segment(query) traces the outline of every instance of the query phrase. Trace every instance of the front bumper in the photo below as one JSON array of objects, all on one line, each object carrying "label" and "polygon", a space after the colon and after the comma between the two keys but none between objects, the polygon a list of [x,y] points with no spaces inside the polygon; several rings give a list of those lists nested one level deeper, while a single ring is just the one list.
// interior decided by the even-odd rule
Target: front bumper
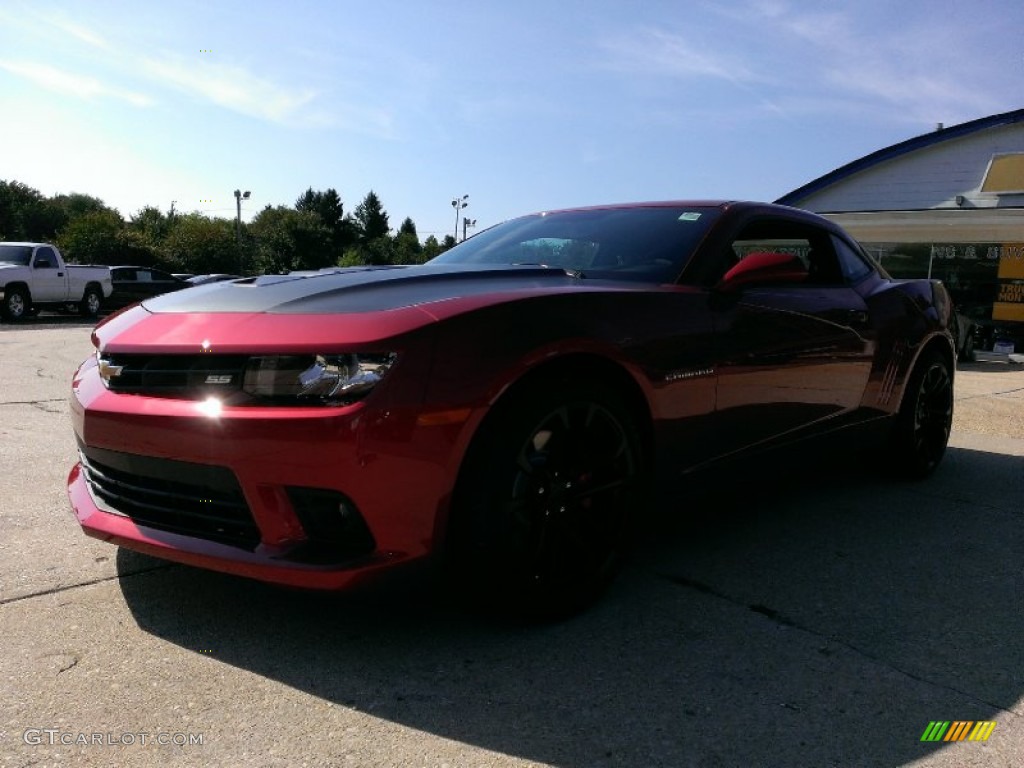
[{"label": "front bumper", "polygon": [[400,402],[375,391],[372,398],[345,407],[236,407],[211,411],[203,402],[113,393],[104,387],[92,358],[75,373],[71,403],[72,418],[81,458],[69,475],[68,492],[72,508],[85,534],[164,559],[281,584],[318,589],[343,589],[396,566],[424,558],[433,551],[457,467],[458,426],[424,426],[418,403]]}]

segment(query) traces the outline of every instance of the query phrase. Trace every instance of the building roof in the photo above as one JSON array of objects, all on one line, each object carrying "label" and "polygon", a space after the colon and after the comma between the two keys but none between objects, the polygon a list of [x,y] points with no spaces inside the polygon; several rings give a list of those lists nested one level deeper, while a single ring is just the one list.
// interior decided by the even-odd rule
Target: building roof
[{"label": "building roof", "polygon": [[794,206],[809,196],[870,168],[915,151],[992,128],[1018,123],[1024,123],[1024,108],[991,116],[934,131],[884,148],[838,168],[786,194],[775,201],[780,204]]}]

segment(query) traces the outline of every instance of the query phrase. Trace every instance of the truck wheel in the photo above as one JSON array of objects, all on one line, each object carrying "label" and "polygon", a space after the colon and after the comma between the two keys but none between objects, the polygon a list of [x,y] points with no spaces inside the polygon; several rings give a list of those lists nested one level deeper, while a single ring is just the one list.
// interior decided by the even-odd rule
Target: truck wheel
[{"label": "truck wheel", "polygon": [[30,303],[26,291],[22,288],[17,287],[6,290],[4,298],[2,308],[0,308],[5,319],[12,321],[17,321],[22,319],[29,313]]},{"label": "truck wheel", "polygon": [[83,298],[79,305],[79,311],[82,316],[89,317],[95,317],[99,312],[102,301],[102,297],[99,290],[91,286],[86,288]]}]

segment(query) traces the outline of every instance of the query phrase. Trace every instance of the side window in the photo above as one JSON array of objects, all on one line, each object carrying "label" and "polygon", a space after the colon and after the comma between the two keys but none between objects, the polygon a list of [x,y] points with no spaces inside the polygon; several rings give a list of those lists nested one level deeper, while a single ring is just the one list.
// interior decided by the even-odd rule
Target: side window
[{"label": "side window", "polygon": [[35,259],[33,263],[35,268],[51,268],[55,269],[57,265],[55,253],[52,248],[46,247],[39,247],[36,252]]},{"label": "side window", "polygon": [[801,283],[820,285],[844,284],[846,277],[837,257],[830,233],[813,225],[781,219],[762,218],[752,221],[743,228],[731,244],[735,264],[741,264],[746,259],[750,258],[763,263],[773,260],[777,264],[780,257],[791,256],[790,267],[778,273],[781,280],[788,284]]},{"label": "side window", "polygon": [[857,283],[874,271],[872,266],[867,263],[852,247],[839,237],[833,235],[832,239],[842,272],[849,283]]},{"label": "side window", "polygon": [[142,269],[137,270],[136,277],[137,282],[152,282],[153,278],[150,270]]}]

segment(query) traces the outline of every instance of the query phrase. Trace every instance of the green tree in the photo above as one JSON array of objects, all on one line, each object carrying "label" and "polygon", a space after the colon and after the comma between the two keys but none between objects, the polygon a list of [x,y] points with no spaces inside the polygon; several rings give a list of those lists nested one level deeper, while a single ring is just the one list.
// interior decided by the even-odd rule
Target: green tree
[{"label": "green tree", "polygon": [[360,244],[366,245],[379,238],[386,237],[390,231],[388,216],[378,196],[371,190],[356,208],[354,214],[354,220],[357,230]]},{"label": "green tree", "polygon": [[393,264],[398,262],[394,239],[386,236],[382,236],[369,241],[362,246],[362,250],[367,264],[374,265],[382,265]]},{"label": "green tree", "polygon": [[407,217],[403,221],[394,239],[394,262],[401,264],[418,264],[427,260],[417,234],[415,225],[411,218]]},{"label": "green tree", "polygon": [[122,241],[118,238],[124,226],[120,215],[110,209],[87,212],[69,221],[57,236],[57,243],[63,255],[70,261],[80,263],[111,264],[125,263],[120,260],[122,250]]},{"label": "green tree", "polygon": [[323,224],[321,216],[313,211],[292,209],[282,206],[273,207],[267,206],[254,219],[248,228],[254,238],[256,263],[259,271],[266,273],[282,273],[294,270],[317,269],[336,265],[337,261],[330,229]]},{"label": "green tree", "polygon": [[37,190],[21,182],[0,180],[0,239],[31,241],[52,241],[66,222],[63,212],[50,200],[46,198]]},{"label": "green tree", "polygon": [[53,204],[63,211],[66,219],[70,221],[90,213],[109,212],[117,213],[110,208],[100,199],[83,193],[58,194],[52,198]]},{"label": "green tree", "polygon": [[172,221],[157,208],[153,206],[146,206],[130,217],[129,228],[140,236],[153,247],[158,246],[166,239]]},{"label": "green tree", "polygon": [[115,249],[110,258],[105,262],[111,265],[126,264],[144,266],[153,266],[174,271],[174,265],[163,258],[162,254],[154,244],[141,234],[124,226],[116,235]]},{"label": "green tree", "polygon": [[197,212],[184,215],[176,215],[162,247],[164,263],[174,271],[196,273],[245,273],[252,268],[251,256],[240,261],[240,252],[236,245],[234,222],[230,220],[209,218]]},{"label": "green tree", "polygon": [[345,216],[342,200],[336,190],[332,188],[318,192],[309,187],[296,201],[295,206],[296,210],[310,212],[318,214],[324,226],[329,230],[331,237],[331,242],[336,254],[340,256],[344,251],[355,243],[357,236],[352,219]]},{"label": "green tree", "polygon": [[424,261],[428,261],[443,252],[443,249],[441,245],[438,241],[435,235],[430,235],[424,242],[422,252],[422,257]]},{"label": "green tree", "polygon": [[400,235],[410,235],[418,240],[418,236],[416,227],[411,217],[406,217],[402,222],[397,233]]},{"label": "green tree", "polygon": [[338,263],[339,266],[345,267],[364,266],[368,264],[368,256],[362,248],[356,246],[352,246],[345,251]]}]

